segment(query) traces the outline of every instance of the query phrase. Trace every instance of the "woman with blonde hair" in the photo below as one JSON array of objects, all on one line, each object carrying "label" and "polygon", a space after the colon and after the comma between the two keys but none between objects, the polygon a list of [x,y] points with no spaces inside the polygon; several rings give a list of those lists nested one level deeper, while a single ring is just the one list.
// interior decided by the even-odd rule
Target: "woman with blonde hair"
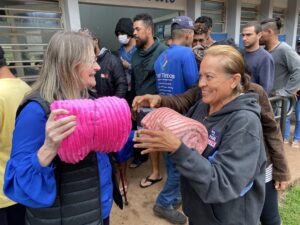
[{"label": "woman with blonde hair", "polygon": [[223,45],[210,47],[206,50],[201,64],[199,86],[202,92],[202,98],[188,112],[186,116],[199,121],[204,124],[208,131],[208,144],[201,156],[195,149],[191,149],[161,124],[161,131],[143,130],[138,131],[139,136],[134,138],[138,143],[134,147],[145,148],[143,154],[155,151],[166,151],[171,153],[170,157],[181,174],[181,187],[183,203],[183,210],[189,219],[190,225],[214,225],[218,224],[235,225],[258,224],[264,201],[265,191],[265,163],[266,159],[260,120],[260,108],[257,102],[257,94],[247,92],[249,81],[244,72],[244,60],[240,53],[232,47]]},{"label": "woman with blonde hair", "polygon": [[112,170],[108,155],[101,153],[92,152],[83,160],[75,164],[68,164],[61,161],[57,156],[58,147],[63,140],[76,129],[76,118],[72,114],[56,121],[57,115],[68,114],[68,110],[58,109],[50,112],[49,104],[55,100],[75,99],[88,97],[88,87],[95,87],[95,74],[100,68],[96,61],[92,40],[88,36],[75,32],[57,32],[51,39],[44,57],[44,60],[40,75],[31,92],[18,109],[16,123],[13,138],[11,157],[6,168],[4,184],[4,192],[9,198],[26,206],[26,224],[33,225],[54,225],[63,224],[68,225],[91,224],[109,224],[109,215],[112,205],[113,186],[112,177]]}]

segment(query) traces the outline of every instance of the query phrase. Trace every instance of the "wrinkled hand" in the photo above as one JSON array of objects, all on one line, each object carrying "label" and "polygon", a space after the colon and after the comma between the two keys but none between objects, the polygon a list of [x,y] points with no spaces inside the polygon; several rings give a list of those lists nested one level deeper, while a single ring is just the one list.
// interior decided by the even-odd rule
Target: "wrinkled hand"
[{"label": "wrinkled hand", "polygon": [[137,133],[136,138],[135,136],[133,140],[136,142],[140,142],[134,145],[135,148],[143,148],[146,149],[142,151],[141,154],[146,154],[152,152],[174,152],[180,147],[181,143],[180,139],[179,139],[167,128],[161,124],[159,124],[160,130],[149,130],[143,129],[136,132]]},{"label": "wrinkled hand", "polygon": [[277,191],[281,191],[285,190],[288,186],[288,181],[275,181],[275,188]]},{"label": "wrinkled hand", "polygon": [[76,116],[69,116],[62,118],[58,120],[55,120],[56,116],[63,114],[67,114],[70,113],[66,110],[62,109],[56,109],[58,110],[53,110],[50,114],[46,124],[46,135],[44,144],[40,149],[38,153],[38,157],[41,164],[41,165],[46,166],[50,164],[55,156],[57,155],[57,151],[60,145],[60,143],[76,129]]}]

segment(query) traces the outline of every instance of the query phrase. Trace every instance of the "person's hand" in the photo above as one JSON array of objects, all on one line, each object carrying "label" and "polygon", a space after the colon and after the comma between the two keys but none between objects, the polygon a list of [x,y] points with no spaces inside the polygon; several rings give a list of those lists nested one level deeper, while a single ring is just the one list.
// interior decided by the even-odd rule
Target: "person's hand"
[{"label": "person's hand", "polygon": [[138,111],[138,108],[143,107],[157,108],[160,107],[161,103],[161,96],[159,95],[155,95],[145,94],[147,95],[140,96],[136,96],[133,101],[132,106],[133,111]]},{"label": "person's hand", "polygon": [[160,130],[150,130],[142,129],[137,131],[135,136],[133,140],[136,142],[139,142],[134,145],[135,148],[141,148],[146,149],[141,152],[141,154],[146,154],[152,152],[174,152],[180,147],[181,143],[180,139],[175,136],[170,130],[161,124],[159,124]]},{"label": "person's hand", "polygon": [[58,110],[53,110],[50,114],[46,124],[46,131],[45,140],[43,145],[38,152],[38,155],[39,161],[42,166],[46,166],[50,164],[55,156],[57,155],[57,151],[60,144],[64,139],[72,133],[73,133],[76,128],[76,116],[69,116],[62,118],[58,120],[55,120],[56,116],[63,114],[67,114],[70,113],[66,110],[62,109],[56,109]]},{"label": "person's hand", "polygon": [[275,188],[277,191],[281,191],[285,190],[288,186],[288,181],[275,181]]},{"label": "person's hand", "polygon": [[128,61],[123,59],[121,59],[123,67],[126,69],[129,69],[130,67],[130,65]]}]

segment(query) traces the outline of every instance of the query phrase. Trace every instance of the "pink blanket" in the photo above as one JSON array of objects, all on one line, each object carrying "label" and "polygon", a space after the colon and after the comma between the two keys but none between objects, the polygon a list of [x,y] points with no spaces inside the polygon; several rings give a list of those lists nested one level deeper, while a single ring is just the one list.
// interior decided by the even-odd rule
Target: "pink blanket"
[{"label": "pink blanket", "polygon": [[194,148],[201,154],[206,147],[208,143],[208,133],[206,127],[197,121],[184,116],[171,109],[163,107],[155,110],[149,113],[143,118],[142,122],[142,126],[147,129],[155,130],[159,130],[158,122],[162,124],[169,129],[185,144],[190,148]]},{"label": "pink blanket", "polygon": [[[111,152],[117,152],[123,147],[126,142],[131,130],[131,115],[129,106],[125,100],[115,97],[105,97],[94,100],[86,99],[63,100],[55,101],[51,104],[51,110],[62,108],[68,110],[70,115],[76,115],[76,129],[73,133],[63,140],[59,148],[58,153],[61,160],[68,163],[77,163],[86,157],[91,151],[104,152],[106,153]],[[59,119],[68,115],[60,115],[55,119]]]}]

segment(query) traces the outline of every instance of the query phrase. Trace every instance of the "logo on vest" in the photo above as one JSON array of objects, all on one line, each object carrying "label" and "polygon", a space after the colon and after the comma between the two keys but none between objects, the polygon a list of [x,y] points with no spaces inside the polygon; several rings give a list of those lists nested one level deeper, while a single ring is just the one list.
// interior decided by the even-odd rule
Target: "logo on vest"
[{"label": "logo on vest", "polygon": [[208,137],[208,145],[212,147],[212,148],[216,148],[215,147],[220,135],[218,134],[220,133],[212,129],[210,132],[209,136]]}]

